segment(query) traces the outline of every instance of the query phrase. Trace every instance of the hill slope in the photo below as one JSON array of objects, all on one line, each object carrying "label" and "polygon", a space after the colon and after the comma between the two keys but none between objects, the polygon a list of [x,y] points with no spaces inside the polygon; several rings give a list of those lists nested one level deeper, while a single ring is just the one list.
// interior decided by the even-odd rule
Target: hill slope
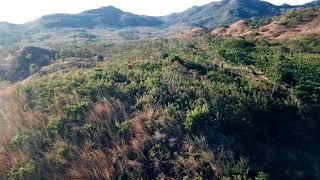
[{"label": "hill slope", "polygon": [[21,40],[22,36],[23,27],[19,25],[7,23],[8,22],[0,22],[0,48],[1,50],[1,46],[8,45],[18,42]]},{"label": "hill slope", "polygon": [[[29,79],[20,84],[17,89],[13,88],[0,91],[0,112],[7,128],[0,132],[0,179],[218,179],[284,179],[320,179],[320,148],[319,143],[320,121],[320,48],[315,40],[302,46],[300,52],[281,42],[277,43],[241,38],[217,38],[205,36],[188,40],[164,39],[115,45],[89,48],[93,51],[99,50],[111,55],[107,62],[97,67],[77,68],[67,71],[50,73],[52,67],[47,67],[49,74]],[[69,68],[69,62],[60,62],[55,66]],[[304,50],[314,44],[312,51]],[[193,32],[202,32],[201,28]],[[87,59],[82,55],[82,60]]]},{"label": "hill slope", "polygon": [[5,58],[1,60],[0,61],[0,79],[2,80],[17,81],[26,78],[32,74],[38,71],[41,67],[49,65],[50,63],[54,58],[55,52],[52,50],[45,49],[36,47],[29,46],[21,49]]},{"label": "hill slope", "polygon": [[285,14],[276,18],[270,23],[261,27],[253,30],[248,21],[240,20],[231,25],[227,28],[218,28],[212,31],[211,34],[217,36],[231,36],[235,37],[253,35],[269,39],[285,39],[298,38],[302,36],[314,35],[318,35],[320,32],[320,9],[305,9],[307,10],[292,11]]},{"label": "hill slope", "polygon": [[319,1],[315,1],[301,6],[293,6],[287,5],[277,6],[267,2],[259,0],[224,0],[217,2],[213,2],[204,6],[196,7],[191,8],[181,13],[176,13],[163,18],[170,24],[181,23],[185,23],[191,25],[211,27],[228,23],[233,22],[240,19],[261,18],[266,18],[280,15],[284,12],[290,10],[302,8],[319,7]]},{"label": "hill slope", "polygon": [[319,35],[320,31],[320,9],[312,9],[308,10],[303,10],[290,12],[280,17],[272,23],[261,28],[258,31],[261,35],[262,36],[269,39],[287,39],[296,38],[307,35]]}]

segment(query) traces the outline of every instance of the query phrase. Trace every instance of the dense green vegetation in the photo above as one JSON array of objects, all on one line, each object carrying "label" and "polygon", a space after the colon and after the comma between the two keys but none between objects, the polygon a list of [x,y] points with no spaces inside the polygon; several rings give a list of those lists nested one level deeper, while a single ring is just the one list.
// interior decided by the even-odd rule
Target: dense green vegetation
[{"label": "dense green vegetation", "polygon": [[[3,144],[0,155],[0,177],[15,179],[59,179],[63,178],[86,179],[136,179],[143,177],[150,179],[169,177],[181,179],[247,179],[263,180],[268,179],[319,179],[320,156],[318,142],[320,126],[320,59],[319,38],[315,37],[285,42],[273,42],[236,38],[223,38],[202,37],[184,41],[162,39],[124,45],[110,45],[87,47],[68,47],[60,51],[59,58],[66,58],[81,49],[85,49],[88,56],[99,53],[111,55],[109,62],[92,69],[53,74],[30,80],[7,93],[1,93],[4,118],[11,125]],[[30,71],[37,67],[31,66]]]}]

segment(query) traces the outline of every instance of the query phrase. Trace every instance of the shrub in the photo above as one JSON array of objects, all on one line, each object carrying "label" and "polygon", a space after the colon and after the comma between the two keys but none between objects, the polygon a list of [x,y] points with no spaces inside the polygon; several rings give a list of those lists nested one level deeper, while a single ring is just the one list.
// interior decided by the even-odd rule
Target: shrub
[{"label": "shrub", "polygon": [[255,180],[268,180],[269,179],[269,175],[264,172],[260,171],[262,172],[259,172],[257,177],[255,177]]},{"label": "shrub", "polygon": [[187,112],[186,117],[186,121],[185,119],[184,125],[188,130],[192,130],[196,128],[195,127],[203,125],[201,124],[206,124],[209,118],[209,109],[208,104],[202,104],[204,105],[200,105],[196,106],[193,110]]},{"label": "shrub", "polygon": [[98,61],[103,61],[104,60],[104,56],[102,55],[98,55],[98,57],[97,55]]},{"label": "shrub", "polygon": [[33,178],[36,172],[36,167],[35,162],[31,160],[31,161],[24,163],[12,169],[8,174],[9,177],[13,179],[20,180],[34,179]]},{"label": "shrub", "polygon": [[27,135],[22,134],[18,134],[14,136],[10,141],[11,146],[15,149],[19,149],[23,147],[30,141],[30,137]]},{"label": "shrub", "polygon": [[25,59],[30,60],[34,57],[33,56],[32,54],[27,54],[25,57]]},{"label": "shrub", "polygon": [[227,39],[221,44],[221,48],[218,51],[219,55],[224,58],[231,63],[238,64],[243,64],[248,65],[253,64],[252,58],[250,54],[254,49],[255,45],[255,44],[251,42],[244,39]]},{"label": "shrub", "polygon": [[65,48],[61,50],[59,51],[61,52],[57,53],[56,57],[57,56],[56,58],[64,59],[70,57],[74,57],[75,55],[75,54],[72,50],[71,48]]},{"label": "shrub", "polygon": [[39,67],[35,64],[30,64],[29,67],[29,73],[32,74],[36,73],[39,69]]},{"label": "shrub", "polygon": [[160,54],[160,59],[165,59],[169,57],[169,53],[165,52],[162,51]]},{"label": "shrub", "polygon": [[83,114],[87,109],[89,105],[89,102],[83,101],[78,104],[74,105],[67,105],[65,108],[66,119],[69,121],[77,121],[81,120]]},{"label": "shrub", "polygon": [[117,126],[118,130],[119,133],[125,135],[123,134],[128,134],[130,131],[130,125],[128,121],[127,121],[120,123],[116,123],[116,128]]},{"label": "shrub", "polygon": [[60,144],[62,145],[57,145],[59,146],[55,147],[57,155],[59,156],[57,157],[64,158],[68,155],[70,151],[70,147],[66,144]]},{"label": "shrub", "polygon": [[83,126],[83,130],[86,132],[84,133],[91,134],[94,132],[95,129],[95,126],[91,124],[86,124]]},{"label": "shrub", "polygon": [[66,121],[64,118],[56,118],[49,122],[48,127],[47,127],[50,134],[62,134],[63,131],[65,127]]}]

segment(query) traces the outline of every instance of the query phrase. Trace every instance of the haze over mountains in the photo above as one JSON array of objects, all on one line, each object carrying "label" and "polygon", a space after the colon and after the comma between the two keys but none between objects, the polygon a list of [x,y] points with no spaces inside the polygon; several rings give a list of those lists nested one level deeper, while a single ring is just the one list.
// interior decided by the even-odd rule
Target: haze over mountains
[{"label": "haze over mountains", "polygon": [[154,17],[137,15],[131,13],[125,12],[112,6],[107,6],[109,7],[104,7],[97,9],[85,11],[79,14],[72,15],[70,14],[57,14],[45,16],[33,22],[25,24],[28,25],[32,25],[36,27],[51,28],[69,27],[70,28],[93,28],[98,26],[107,27],[114,27],[121,28],[130,26],[134,27],[135,26],[157,26],[162,25],[163,22],[158,18]]},{"label": "haze over mountains", "polygon": [[166,21],[172,24],[177,23],[185,23],[190,25],[211,27],[223,24],[229,24],[229,23],[239,19],[260,18],[264,18],[276,16],[280,15],[287,11],[296,9],[318,7],[320,1],[315,1],[303,5],[295,6],[285,5],[277,6],[272,4],[268,2],[257,0],[221,0],[223,1],[213,2],[203,6],[191,8],[181,13],[174,14],[167,16]]},{"label": "haze over mountains", "polygon": [[126,27],[149,26],[174,25],[172,24],[182,23],[195,26],[205,26],[210,27],[225,23],[229,23],[237,19],[250,18],[262,18],[266,17],[277,16],[289,10],[304,8],[320,7],[320,1],[318,0],[303,5],[293,6],[285,4],[280,6],[277,6],[265,1],[257,0],[220,0],[222,1],[213,2],[203,6],[195,6],[181,13],[176,13],[162,17],[157,17],[137,15],[129,12],[125,12],[115,7],[111,6],[90,10],[77,14],[56,14],[44,16],[39,19],[29,23],[24,24],[24,26],[31,26],[38,28],[59,28],[63,27],[74,28],[93,28],[98,26],[103,27],[112,27],[121,28]]},{"label": "haze over mountains", "polygon": [[[146,37],[166,37],[172,35],[172,33],[184,31],[196,26],[204,26],[208,28],[213,28],[232,23],[240,19],[252,19],[270,18],[291,10],[297,9],[319,7],[320,1],[318,0],[302,5],[297,6],[285,5],[278,6],[261,0],[221,0],[221,1],[209,3],[209,4],[197,7],[193,7],[183,12],[160,17],[156,17],[137,15],[129,12],[125,12],[115,7],[111,6],[90,10],[77,14],[55,14],[44,16],[36,20],[21,25],[17,25],[8,23],[0,23],[0,48],[9,46],[29,44],[44,45],[57,41],[62,42],[74,40],[74,37],[85,37],[84,41],[91,40],[96,37],[102,36],[104,40],[117,41],[122,39],[131,40],[140,39]],[[49,38],[55,36],[54,40]]]}]

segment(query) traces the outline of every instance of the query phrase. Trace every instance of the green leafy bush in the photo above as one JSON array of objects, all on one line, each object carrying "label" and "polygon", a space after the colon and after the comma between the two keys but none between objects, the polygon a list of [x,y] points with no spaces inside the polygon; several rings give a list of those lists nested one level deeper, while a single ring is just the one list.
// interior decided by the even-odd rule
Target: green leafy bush
[{"label": "green leafy bush", "polygon": [[8,174],[9,177],[13,179],[20,180],[34,179],[33,178],[36,172],[36,167],[35,162],[31,160],[31,161],[23,163],[20,165],[12,169]]},{"label": "green leafy bush", "polygon": [[210,119],[209,115],[210,115],[208,104],[204,103],[206,104],[200,105],[198,105],[191,110],[186,113],[186,119],[184,123],[185,127],[190,130],[197,130],[197,127],[201,128],[201,126],[203,126],[208,123],[208,122]]},{"label": "green leafy bush", "polygon": [[87,134],[91,134],[95,131],[96,127],[95,129],[94,125],[90,124],[85,124],[83,128],[83,129]]},{"label": "green leafy bush", "polygon": [[269,178],[268,174],[267,174],[264,172],[259,172],[257,177],[255,177],[255,180],[268,180]]},{"label": "green leafy bush", "polygon": [[36,73],[39,69],[39,67],[35,64],[30,64],[29,67],[29,73],[32,74]]},{"label": "green leafy bush", "polygon": [[12,138],[11,138],[10,142],[11,146],[15,149],[20,149],[26,146],[30,141],[31,140],[29,136],[27,135],[22,134],[18,134],[16,135]]},{"label": "green leafy bush", "polygon": [[249,65],[254,63],[250,53],[254,50],[255,44],[247,40],[243,39],[227,39],[221,44],[221,48],[219,50],[219,55],[224,58],[231,63],[238,64],[242,64]]},{"label": "green leafy bush", "polygon": [[66,124],[66,120],[63,118],[58,118],[51,120],[48,125],[48,127],[47,127],[49,132],[52,134],[62,134],[64,130]]}]

